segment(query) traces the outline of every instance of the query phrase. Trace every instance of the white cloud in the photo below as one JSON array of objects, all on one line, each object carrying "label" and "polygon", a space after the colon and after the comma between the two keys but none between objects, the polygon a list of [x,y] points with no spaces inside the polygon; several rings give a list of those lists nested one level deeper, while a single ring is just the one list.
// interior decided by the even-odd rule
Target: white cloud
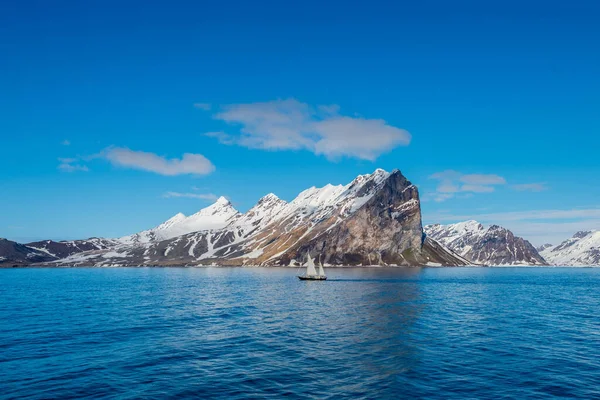
[{"label": "white cloud", "polygon": [[520,184],[512,185],[511,188],[517,191],[522,191],[539,192],[544,191],[549,189],[545,183],[529,183],[527,184]]},{"label": "white cloud", "polygon": [[79,164],[79,160],[75,158],[58,158],[59,162],[58,169],[64,172],[75,172],[77,171],[88,172],[89,168],[85,165]]},{"label": "white cloud", "polygon": [[106,149],[101,156],[116,166],[141,170],[148,171],[163,175],[170,176],[186,174],[201,175],[205,175],[214,171],[215,167],[207,158],[200,154],[184,153],[181,159],[176,158],[168,159],[154,153],[139,151],[135,151],[125,148],[114,147]]},{"label": "white cloud", "polygon": [[212,108],[212,105],[208,103],[196,103],[195,102],[194,107],[201,110],[208,111]]},{"label": "white cloud", "polygon": [[323,105],[315,107],[292,99],[255,103],[226,105],[214,118],[239,127],[239,133],[235,135],[211,132],[208,136],[216,137],[223,143],[230,144],[234,143],[245,147],[269,150],[299,150],[304,149],[330,158],[351,157],[373,161],[382,154],[398,146],[410,144],[411,135],[405,130],[388,125],[384,120],[339,115],[339,105]]},{"label": "white cloud", "polygon": [[228,145],[232,145],[235,144],[235,138],[228,134],[222,131],[217,131],[213,132],[208,132],[204,134],[205,136],[215,138],[222,144]]},{"label": "white cloud", "polygon": [[197,193],[191,193],[171,192],[167,192],[162,196],[165,198],[191,198],[210,201],[216,201],[219,197],[214,194],[210,193],[203,194]]},{"label": "white cloud", "polygon": [[442,193],[455,193],[460,191],[460,190],[459,186],[454,184],[450,181],[443,181],[438,185],[437,190],[437,192]]},{"label": "white cloud", "polygon": [[502,177],[492,174],[470,174],[466,175],[460,175],[460,181],[466,184],[477,185],[499,185],[506,184],[506,180]]},{"label": "white cloud", "polygon": [[60,143],[65,146],[68,146],[72,143],[67,139],[64,140]]},{"label": "white cloud", "polygon": [[481,193],[489,193],[494,191],[496,189],[492,186],[478,185],[468,184],[466,184],[461,186],[460,191],[464,192]]},{"label": "white cloud", "polygon": [[336,104],[333,104],[329,105],[319,105],[317,108],[321,111],[327,114],[336,114],[339,112],[340,108],[340,106]]},{"label": "white cloud", "polygon": [[[433,196],[434,200],[440,202],[456,197],[455,193],[465,193],[469,194],[476,193],[490,193],[495,191],[495,186],[500,185],[505,185],[507,181],[503,177],[493,174],[465,174],[452,170],[447,170],[433,174],[428,178],[440,181]],[[471,197],[463,195],[460,197]]]},{"label": "white cloud", "polygon": [[445,201],[454,197],[454,194],[448,193],[435,193],[433,197],[434,201],[439,202],[441,202]]}]

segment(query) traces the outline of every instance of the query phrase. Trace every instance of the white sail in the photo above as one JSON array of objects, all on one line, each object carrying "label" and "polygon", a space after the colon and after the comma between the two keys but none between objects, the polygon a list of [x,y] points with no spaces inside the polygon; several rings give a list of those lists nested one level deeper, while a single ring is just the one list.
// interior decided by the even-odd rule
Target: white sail
[{"label": "white sail", "polygon": [[306,275],[309,276],[313,276],[317,275],[317,272],[315,268],[315,265],[309,253],[307,253],[307,266]]},{"label": "white sail", "polygon": [[323,266],[321,261],[319,258],[319,271],[318,269],[319,275],[324,276],[325,276],[325,274]]}]

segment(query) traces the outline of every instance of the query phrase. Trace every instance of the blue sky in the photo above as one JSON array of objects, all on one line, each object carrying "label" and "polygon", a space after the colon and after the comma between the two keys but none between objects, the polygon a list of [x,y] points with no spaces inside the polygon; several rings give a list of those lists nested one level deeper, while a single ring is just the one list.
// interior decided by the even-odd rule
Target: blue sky
[{"label": "blue sky", "polygon": [[399,169],[420,188],[425,223],[448,223],[470,218],[506,226],[536,243],[560,241],[580,229],[600,229],[600,195],[598,150],[600,146],[600,6],[598,2],[514,1],[467,2],[425,1],[408,4],[381,2],[282,2],[4,1],[0,9],[1,67],[0,237],[23,241],[45,238],[68,239],[96,236],[116,237],[152,227],[180,211],[189,214],[209,204],[212,197],[225,195],[243,212],[269,191],[288,201],[306,187],[346,182],[376,168]]}]

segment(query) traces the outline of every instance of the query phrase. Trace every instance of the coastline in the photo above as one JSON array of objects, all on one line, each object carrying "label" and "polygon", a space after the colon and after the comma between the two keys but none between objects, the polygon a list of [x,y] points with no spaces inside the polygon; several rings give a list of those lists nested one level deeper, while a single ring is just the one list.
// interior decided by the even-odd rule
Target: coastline
[{"label": "coastline", "polygon": [[[278,268],[295,269],[303,267],[301,266],[288,266],[256,265],[225,265],[205,264],[187,265],[183,264],[179,265],[85,265],[59,265],[37,264],[28,264],[18,265],[15,264],[11,265],[0,265],[0,269],[59,269],[86,268],[84,269],[101,268],[262,268],[266,269],[273,268]],[[477,268],[498,268],[502,269],[515,268],[540,269],[543,268],[600,268],[600,265],[583,265],[579,266],[559,265],[466,265],[460,266],[428,265],[398,266],[400,265],[362,265],[358,266],[346,265],[323,265],[328,269],[349,269],[353,268],[372,269],[412,269],[421,268],[436,269]]]}]

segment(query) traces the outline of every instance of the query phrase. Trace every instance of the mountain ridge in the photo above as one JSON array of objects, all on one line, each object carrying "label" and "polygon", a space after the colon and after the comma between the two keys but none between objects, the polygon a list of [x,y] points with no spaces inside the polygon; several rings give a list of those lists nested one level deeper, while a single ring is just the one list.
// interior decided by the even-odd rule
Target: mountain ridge
[{"label": "mountain ridge", "polygon": [[154,228],[116,239],[110,239],[91,250],[70,254],[63,258],[47,261],[46,265],[93,265],[97,266],[114,265],[295,265],[301,263],[307,252],[322,254],[324,262],[329,265],[465,265],[466,261],[423,234],[419,196],[417,188],[397,170],[389,172],[377,168],[372,174],[359,175],[346,185],[326,185],[320,188],[312,187],[300,192],[296,198],[286,203],[271,192],[260,199],[257,204],[245,213],[239,213],[225,198],[220,198],[212,205],[188,217],[182,214],[178,214]]},{"label": "mountain ridge", "polygon": [[570,238],[555,246],[549,246],[542,250],[541,255],[555,265],[564,266],[600,266],[600,231],[595,230],[589,231],[581,231],[577,232]]},{"label": "mountain ridge", "polygon": [[116,239],[120,242],[127,244],[146,243],[153,241],[169,239],[189,233],[195,232],[200,230],[224,228],[234,217],[240,214],[225,197],[221,196],[211,205],[202,209],[194,214],[187,216],[180,212],[161,224],[153,228]]}]

